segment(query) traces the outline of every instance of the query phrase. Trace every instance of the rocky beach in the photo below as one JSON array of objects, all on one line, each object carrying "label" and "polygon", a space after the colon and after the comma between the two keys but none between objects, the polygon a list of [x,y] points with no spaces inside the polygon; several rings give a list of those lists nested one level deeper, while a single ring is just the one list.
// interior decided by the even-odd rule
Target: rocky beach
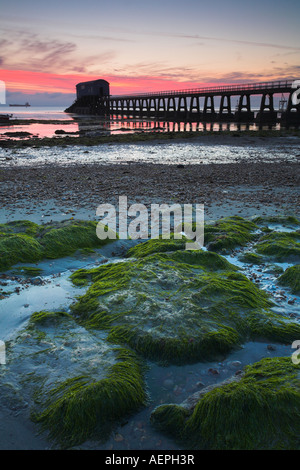
[{"label": "rocky beach", "polygon": [[[0,427],[1,447],[30,449],[63,448],[124,450],[135,449],[299,449],[299,419],[300,414],[299,369],[291,360],[293,342],[300,339],[299,290],[300,235],[299,190],[300,138],[296,130],[293,134],[257,135],[238,133],[167,138],[156,135],[136,141],[74,141],[75,137],[61,137],[48,140],[0,140],[0,252],[1,256],[0,325],[6,348],[6,363],[1,365]],[[118,197],[126,195],[130,204],[205,204],[205,243],[202,250],[187,252],[181,240],[115,240],[104,243],[96,237],[96,209],[101,203],[118,204]]]}]

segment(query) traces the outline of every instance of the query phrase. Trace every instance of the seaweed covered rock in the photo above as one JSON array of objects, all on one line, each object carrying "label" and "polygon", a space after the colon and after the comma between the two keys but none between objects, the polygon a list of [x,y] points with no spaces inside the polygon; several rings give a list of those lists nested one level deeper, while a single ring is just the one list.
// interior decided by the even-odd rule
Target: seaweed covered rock
[{"label": "seaweed covered rock", "polygon": [[221,256],[215,253],[201,250],[197,251],[179,250],[174,252],[149,255],[141,259],[109,264],[90,270],[80,269],[70,277],[77,286],[92,283],[86,292],[71,308],[79,323],[87,328],[108,330],[108,339],[113,342],[129,346],[146,357],[161,362],[182,363],[213,358],[230,351],[249,338],[266,338],[273,341],[291,342],[300,332],[300,325],[272,312],[270,308],[272,304],[267,295],[243,275],[237,272],[237,268]]},{"label": "seaweed covered rock", "polygon": [[31,407],[31,419],[40,426],[59,447],[67,448],[76,446],[91,438],[107,439],[115,425],[130,414],[137,411],[148,402],[144,381],[144,365],[134,352],[124,348],[116,347],[106,342],[102,335],[96,335],[79,326],[69,314],[63,311],[42,311],[33,313],[26,329],[22,331],[16,339],[10,342],[9,353],[9,367],[1,378],[12,384],[15,390],[20,390],[24,401]]},{"label": "seaweed covered rock", "polygon": [[208,387],[181,405],[169,404],[160,406],[152,412],[151,421],[155,427],[183,443],[187,448],[210,449],[246,449],[250,450],[269,449],[300,449],[300,365],[296,365],[288,358],[267,358],[245,368],[243,375],[236,376],[222,384]]},{"label": "seaweed covered rock", "polygon": [[286,216],[282,215],[282,216],[278,215],[280,216],[259,216],[252,219],[252,222],[260,226],[279,226],[289,228],[298,228],[299,225],[300,227],[300,221],[294,216]]},{"label": "seaweed covered rock", "polygon": [[[230,217],[222,218],[213,223],[207,224],[204,225],[204,241],[207,248],[211,251],[226,253],[236,247],[245,245],[256,238],[255,232],[259,227],[252,221],[250,221],[238,216],[232,216]],[[128,251],[128,256],[139,258],[147,256],[154,253],[175,251],[184,249],[186,244],[186,243],[190,241],[183,237],[183,239],[174,239],[170,240],[156,239],[150,240],[140,244],[132,248]],[[195,224],[192,224],[191,229],[195,230]]]},{"label": "seaweed covered rock", "polygon": [[286,286],[291,288],[292,293],[296,294],[300,294],[300,265],[298,264],[299,265],[292,266],[286,269],[284,273],[278,278],[278,283],[283,286]]},{"label": "seaweed covered rock", "polygon": [[45,258],[57,258],[73,254],[77,249],[84,248],[100,247],[111,241],[110,237],[102,241],[97,237],[96,230],[97,222],[87,221],[68,221],[52,224],[38,225],[26,220],[24,221],[15,221],[0,225],[0,270],[5,270],[17,263],[22,262],[35,262]]},{"label": "seaweed covered rock", "polygon": [[238,216],[233,216],[220,219],[213,224],[206,224],[204,228],[205,244],[210,251],[223,252],[227,252],[238,246],[243,246],[256,238],[255,232],[259,227],[252,221],[250,221]]},{"label": "seaweed covered rock", "polygon": [[264,264],[264,260],[263,256],[257,254],[252,252],[245,252],[244,254],[239,257],[239,260],[245,263],[253,264],[255,265],[259,265]]},{"label": "seaweed covered rock", "polygon": [[84,375],[65,380],[49,391],[47,395],[46,408],[41,412],[32,414],[33,421],[42,425],[43,429],[49,430],[49,437],[57,442],[63,447],[70,447],[78,445],[92,437],[107,438],[112,430],[112,425],[124,417],[137,410],[146,404],[146,395],[144,388],[141,363],[132,351],[120,348],[116,353],[117,364],[113,365],[108,372],[107,377],[98,381]]},{"label": "seaweed covered rock", "polygon": [[275,231],[265,235],[256,243],[254,247],[257,253],[264,256],[272,257],[276,260],[281,261],[300,261],[300,231],[290,232],[277,232]]},{"label": "seaweed covered rock", "polygon": [[158,238],[160,239],[151,239],[141,243],[129,249],[126,256],[128,257],[141,258],[145,257],[151,254],[158,253],[168,252],[185,249],[186,239],[177,239],[169,240],[165,239]]}]

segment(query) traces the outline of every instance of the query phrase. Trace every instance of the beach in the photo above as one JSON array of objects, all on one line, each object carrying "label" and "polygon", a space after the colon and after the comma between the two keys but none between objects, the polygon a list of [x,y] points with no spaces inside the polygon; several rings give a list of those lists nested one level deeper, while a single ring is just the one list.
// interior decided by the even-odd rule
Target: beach
[{"label": "beach", "polygon": [[[67,213],[77,217],[87,218],[94,217],[97,206],[104,203],[117,203],[119,196],[126,195],[129,202],[140,202],[147,205],[155,202],[176,203],[195,203],[204,204],[207,217],[214,218],[232,214],[247,216],[285,213],[296,214],[299,209],[299,182],[300,138],[275,138],[219,136],[211,135],[190,139],[183,139],[167,145],[160,139],[150,143],[122,144],[111,144],[109,154],[100,146],[71,146],[46,149],[39,159],[41,150],[30,149],[8,151],[2,150],[0,167],[1,189],[1,209],[2,217],[6,218],[5,213],[10,213],[9,217],[30,215],[38,218],[45,217],[45,221],[56,220],[60,213]],[[132,148],[139,150],[132,157]],[[110,153],[116,148],[116,157]],[[189,145],[188,153],[183,149]],[[48,200],[50,206],[44,207]],[[194,159],[192,153],[199,156]],[[170,156],[165,159],[167,151]],[[63,161],[66,152],[68,157]]]}]

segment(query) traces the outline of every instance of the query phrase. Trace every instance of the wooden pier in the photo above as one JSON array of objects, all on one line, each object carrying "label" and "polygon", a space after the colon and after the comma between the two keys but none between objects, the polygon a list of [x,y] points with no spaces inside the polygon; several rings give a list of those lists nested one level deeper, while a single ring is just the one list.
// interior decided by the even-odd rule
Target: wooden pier
[{"label": "wooden pier", "polygon": [[[167,91],[115,96],[111,95],[99,96],[95,95],[79,97],[65,112],[71,113],[97,115],[107,115],[141,117],[150,117],[161,119],[189,121],[220,122],[249,122],[270,123],[281,122],[287,124],[300,124],[300,99],[295,99],[296,88],[295,81],[281,81],[254,83],[249,84]],[[260,96],[260,105],[259,110],[255,112],[251,107],[251,98],[254,94]],[[276,109],[274,105],[274,95],[286,97]],[[233,99],[238,103],[233,107]],[[286,106],[281,106],[284,101]]]}]

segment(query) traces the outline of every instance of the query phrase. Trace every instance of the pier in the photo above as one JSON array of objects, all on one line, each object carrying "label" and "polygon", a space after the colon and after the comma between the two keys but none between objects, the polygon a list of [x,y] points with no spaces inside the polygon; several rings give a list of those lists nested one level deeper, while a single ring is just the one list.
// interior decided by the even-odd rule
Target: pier
[{"label": "pier", "polygon": [[[300,124],[300,104],[293,98],[296,92],[295,81],[277,81],[215,87],[200,88],[133,94],[129,95],[109,95],[109,83],[101,79],[93,82],[87,82],[77,85],[77,99],[65,112],[71,113],[107,116],[150,117],[177,121],[232,122],[246,122],[273,123],[280,122],[286,124]],[[258,111],[251,108],[251,96],[260,96],[260,105]],[[101,85],[100,93],[95,91],[95,87],[86,85],[97,83]],[[274,95],[282,97],[276,109],[274,102]],[[85,89],[94,89],[93,93],[88,94]],[[86,91],[82,95],[79,90],[80,86]],[[232,104],[234,99],[237,105]],[[102,94],[104,89],[107,94]]]}]

